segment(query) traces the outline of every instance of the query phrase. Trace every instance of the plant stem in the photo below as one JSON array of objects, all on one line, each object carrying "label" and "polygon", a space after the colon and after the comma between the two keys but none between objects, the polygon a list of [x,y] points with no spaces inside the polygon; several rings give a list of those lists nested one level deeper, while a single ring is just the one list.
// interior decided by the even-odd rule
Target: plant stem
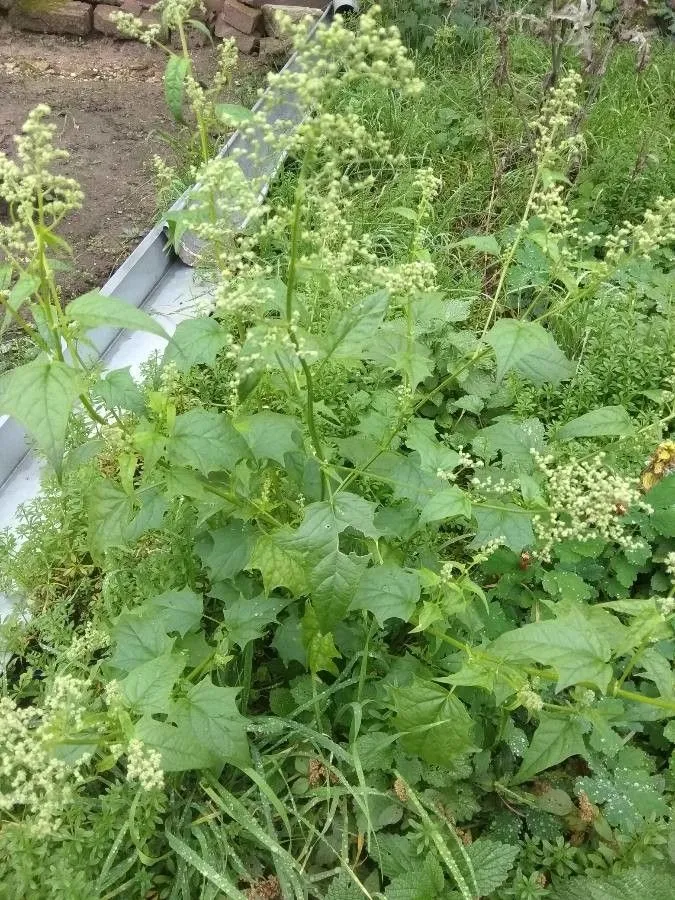
[{"label": "plant stem", "polygon": [[287,276],[285,309],[286,315],[287,333],[296,351],[305,380],[306,390],[306,423],[314,451],[321,465],[321,500],[327,495],[332,497],[330,484],[326,469],[326,458],[316,424],[314,409],[314,386],[310,368],[301,353],[300,346],[293,322],[293,303],[297,273],[297,265],[302,217],[302,208],[304,197],[304,175],[308,165],[308,157],[306,154],[301,169],[295,195],[291,236],[291,250]]},{"label": "plant stem", "polygon": [[243,656],[243,671],[241,681],[241,686],[240,701],[242,714],[246,715],[250,696],[252,678],[254,641],[250,640],[245,646]]},{"label": "plant stem", "polygon": [[[675,701],[662,698],[655,698],[622,689],[619,680],[611,682],[606,693],[607,696],[615,696],[633,702],[638,702],[669,711],[675,712]],[[428,628],[428,633],[463,652],[470,658],[478,658],[489,664],[493,664],[496,669],[502,666],[504,661],[490,655],[452,637],[434,628]],[[538,669],[534,667],[519,667],[526,673],[552,682],[560,680],[555,672],[545,669]],[[580,686],[593,689],[598,686],[588,682],[578,682]]]},{"label": "plant stem", "polygon": [[[204,164],[208,162],[211,155],[209,150],[208,135],[205,122],[200,110],[193,104],[192,107],[197,123],[200,139],[202,158]],[[178,21],[178,29],[183,57],[188,61],[188,76],[194,78],[192,62],[187,44],[187,41],[182,21]]]}]

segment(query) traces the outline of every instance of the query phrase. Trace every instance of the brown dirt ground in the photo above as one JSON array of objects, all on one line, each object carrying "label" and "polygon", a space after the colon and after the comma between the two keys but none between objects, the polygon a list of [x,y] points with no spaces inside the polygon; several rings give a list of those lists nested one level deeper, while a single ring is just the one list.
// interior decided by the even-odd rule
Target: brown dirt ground
[{"label": "brown dirt ground", "polygon": [[[75,38],[14,31],[6,21],[0,19],[0,152],[13,153],[13,135],[19,131],[28,111],[40,102],[49,104],[58,127],[57,143],[70,152],[67,173],[79,181],[85,193],[85,205],[63,225],[61,232],[74,249],[74,269],[62,278],[64,301],[104,282],[151,226],[156,213],[150,161],[155,153],[171,158],[158,132],[171,132],[171,120],[165,108],[162,79],[165,57],[161,50],[128,41],[117,41],[104,37]],[[262,82],[261,65],[254,59],[240,57],[240,67],[233,85],[233,99],[248,103],[255,87]],[[215,55],[212,47],[198,49],[196,62],[201,74],[206,75]]]}]

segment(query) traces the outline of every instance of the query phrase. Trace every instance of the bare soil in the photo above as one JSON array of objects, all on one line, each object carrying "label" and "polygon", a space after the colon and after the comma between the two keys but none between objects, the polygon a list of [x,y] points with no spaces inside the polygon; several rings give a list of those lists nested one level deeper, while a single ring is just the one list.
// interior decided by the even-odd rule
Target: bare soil
[{"label": "bare soil", "polygon": [[[118,41],[104,37],[77,38],[13,31],[6,21],[0,20],[0,152],[13,153],[13,135],[19,131],[28,111],[39,103],[49,104],[58,127],[58,144],[70,153],[67,172],[81,183],[86,197],[84,207],[63,225],[61,232],[74,249],[74,268],[61,279],[64,301],[104,282],[149,228],[157,214],[149,160],[155,153],[171,158],[159,132],[171,132],[171,121],[164,104],[163,79],[165,56],[160,50],[129,41]],[[233,86],[233,94],[241,103],[263,76],[258,61],[240,56],[240,67]],[[215,56],[212,47],[196,50],[196,64],[206,78]]]}]

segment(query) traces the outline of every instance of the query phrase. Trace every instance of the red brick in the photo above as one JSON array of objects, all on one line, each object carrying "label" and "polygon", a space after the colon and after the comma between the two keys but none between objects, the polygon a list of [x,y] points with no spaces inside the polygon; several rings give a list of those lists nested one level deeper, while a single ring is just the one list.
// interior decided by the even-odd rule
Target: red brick
[{"label": "red brick", "polygon": [[241,33],[250,35],[263,33],[263,16],[261,11],[246,5],[238,0],[225,0],[221,16],[224,23],[230,25]]},{"label": "red brick", "polygon": [[93,20],[93,26],[94,30],[103,34],[109,36],[119,39],[126,39],[126,37],[118,32],[116,24],[111,20],[111,16],[120,12],[119,8],[110,4],[99,4],[94,7]]},{"label": "red brick", "polygon": [[28,15],[15,6],[10,9],[9,16],[11,24],[21,29],[45,33],[60,34],[71,34],[81,36],[89,34],[92,28],[92,8],[89,4],[75,0],[69,0],[58,8],[51,11],[45,11],[35,15]]},{"label": "red brick", "polygon": [[234,39],[240,52],[249,55],[258,52],[260,45],[260,39],[258,35],[244,34],[224,21],[222,14],[216,20],[214,30],[216,36],[223,39]]}]

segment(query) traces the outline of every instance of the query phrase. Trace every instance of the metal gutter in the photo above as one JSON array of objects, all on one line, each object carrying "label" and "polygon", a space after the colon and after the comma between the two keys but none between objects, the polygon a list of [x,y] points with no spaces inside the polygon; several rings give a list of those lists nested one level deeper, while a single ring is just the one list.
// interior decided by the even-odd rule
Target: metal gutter
[{"label": "metal gutter", "polygon": [[[166,222],[154,227],[101,288],[102,294],[111,295],[147,312],[159,321],[170,336],[179,322],[192,316],[197,302],[201,305],[213,289],[192,267],[197,261],[201,245],[194,235],[186,234],[176,255],[166,238]],[[39,493],[44,463],[30,448],[25,430],[19,423],[5,416],[0,416],[0,529],[15,527],[19,506],[36,498]],[[143,363],[155,352],[162,353],[167,340],[151,334],[107,327],[101,327],[90,332],[92,360],[98,357],[108,369],[129,367],[133,377],[138,377]],[[246,176],[259,182],[258,204],[264,200],[275,177],[283,164],[287,152],[272,146],[261,156],[253,152],[253,145],[261,145],[255,135],[250,140],[237,130],[219,153],[220,157],[234,155]],[[264,111],[270,124],[282,120],[284,128],[291,132],[301,124],[305,115],[293,92],[283,93],[275,86],[267,88],[253,108],[254,112]],[[335,12],[359,13],[358,0],[331,1],[309,34],[311,38],[319,27],[329,24]],[[0,620],[12,609],[14,599],[0,592]],[[281,72],[299,71],[298,55],[293,53]],[[189,201],[192,187],[171,208],[169,212],[183,208]],[[244,230],[250,219],[250,213],[237,226]]]},{"label": "metal gutter", "polygon": [[[194,273],[189,267],[197,262],[200,249],[199,240],[193,235],[185,234],[177,257],[168,243],[165,231],[166,223],[162,222],[152,229],[101,289],[102,294],[111,295],[160,318],[169,334],[180,319],[190,315],[186,310],[198,290]],[[0,415],[0,528],[13,525],[19,505],[36,496],[40,488],[41,463],[31,451],[25,430],[17,421]],[[102,326],[90,332],[92,359],[100,358],[111,368],[132,364],[137,373],[138,365],[165,342],[149,334]],[[221,158],[234,154],[246,176],[261,183],[258,203],[264,199],[274,178],[284,161],[285,152],[271,146],[261,159],[252,152],[252,141],[237,130],[218,154]],[[269,123],[286,120],[290,131],[302,122],[303,114],[295,97],[270,87],[260,96],[252,111],[265,111]],[[333,14],[333,5],[329,4],[309,35],[329,23]],[[281,72],[298,71],[298,57],[294,52]],[[171,207],[170,212],[181,209],[189,202],[190,189]],[[248,215],[239,225],[243,230],[249,222]],[[126,359],[138,361],[136,365],[125,361]]]}]

